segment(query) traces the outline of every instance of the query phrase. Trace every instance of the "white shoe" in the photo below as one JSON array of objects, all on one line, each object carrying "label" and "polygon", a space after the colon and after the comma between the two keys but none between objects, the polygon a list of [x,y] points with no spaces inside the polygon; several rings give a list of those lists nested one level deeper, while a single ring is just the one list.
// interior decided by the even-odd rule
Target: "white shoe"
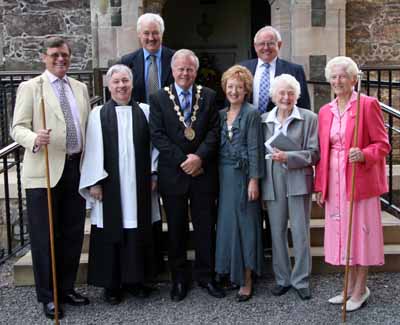
[{"label": "white shoe", "polygon": [[370,295],[370,291],[367,286],[364,294],[361,298],[360,301],[356,301],[352,300],[352,298],[347,301],[346,304],[346,311],[350,311],[349,312],[357,310],[360,308],[365,304],[368,299]]},{"label": "white shoe", "polygon": [[343,304],[343,293],[340,293],[342,294],[333,297],[328,300],[329,303],[332,304]]}]

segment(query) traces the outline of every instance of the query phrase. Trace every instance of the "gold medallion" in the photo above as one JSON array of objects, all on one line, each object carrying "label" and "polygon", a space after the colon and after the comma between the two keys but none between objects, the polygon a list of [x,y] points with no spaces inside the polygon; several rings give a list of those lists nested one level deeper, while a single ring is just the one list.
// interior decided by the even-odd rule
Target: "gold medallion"
[{"label": "gold medallion", "polygon": [[199,85],[194,86],[196,87],[195,102],[193,106],[193,110],[192,114],[190,118],[190,123],[186,123],[184,119],[184,117],[174,95],[172,93],[172,86],[168,87],[164,87],[164,89],[168,94],[169,98],[172,102],[179,121],[182,123],[185,128],[184,130],[184,134],[185,138],[191,141],[195,138],[195,132],[193,128],[192,127],[193,123],[197,120],[197,114],[200,107],[199,106],[199,102],[201,98],[201,91],[202,87],[203,86]]},{"label": "gold medallion", "polygon": [[195,136],[195,132],[193,128],[191,127],[186,127],[184,130],[184,135],[186,139],[190,141],[194,140]]}]

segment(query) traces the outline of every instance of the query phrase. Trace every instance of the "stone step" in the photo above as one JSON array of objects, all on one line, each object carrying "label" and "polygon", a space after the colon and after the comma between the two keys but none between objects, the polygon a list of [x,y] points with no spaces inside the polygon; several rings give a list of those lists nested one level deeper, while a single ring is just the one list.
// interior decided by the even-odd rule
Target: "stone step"
[{"label": "stone step", "polygon": [[[29,251],[15,263],[13,268],[14,274],[14,284],[17,286],[29,286],[34,284],[34,279],[33,275],[31,251]],[[80,263],[77,276],[77,283],[81,284],[86,282],[87,275],[88,255],[87,253],[82,253],[80,259]]]},{"label": "stone step", "polygon": [[[14,266],[14,284],[17,286],[30,286],[34,284],[34,280],[33,276],[32,267],[31,253],[29,252],[19,260]],[[385,245],[384,249],[385,255],[385,265],[371,267],[371,271],[376,272],[400,272],[400,244],[395,245]],[[312,259],[312,274],[329,273],[342,272],[344,268],[329,265],[324,262],[324,258],[323,247],[311,247]],[[86,284],[88,261],[88,253],[82,253],[77,278],[77,284]],[[272,274],[271,258],[267,256],[265,259],[266,265],[266,274]],[[169,281],[169,274],[165,272],[158,277],[157,281]],[[189,250],[187,253],[188,261],[194,261],[194,250]]]},{"label": "stone step", "polygon": [[[400,244],[400,220],[396,218],[390,214],[382,210],[382,221],[384,232],[384,244]],[[311,246],[323,246],[324,234],[324,219],[310,219],[310,236]],[[85,225],[85,233],[82,252],[87,253],[89,250],[90,228],[91,227],[89,218],[87,218]],[[167,247],[167,235],[168,227],[166,222],[163,222],[163,230],[162,247]],[[193,249],[193,241],[192,236],[189,235],[189,240],[188,247]],[[193,231],[193,226],[190,221],[189,226],[190,233]],[[292,246],[291,236],[289,230],[289,245]]]}]

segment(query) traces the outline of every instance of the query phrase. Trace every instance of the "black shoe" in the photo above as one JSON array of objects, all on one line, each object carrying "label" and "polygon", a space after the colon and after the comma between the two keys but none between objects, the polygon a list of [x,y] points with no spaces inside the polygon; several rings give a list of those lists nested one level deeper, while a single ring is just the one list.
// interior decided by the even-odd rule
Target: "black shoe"
[{"label": "black shoe", "polygon": [[104,291],[104,300],[111,305],[116,305],[122,302],[122,294],[120,289],[111,289],[105,288]]},{"label": "black shoe", "polygon": [[311,293],[310,288],[300,288],[298,289],[296,288],[297,293],[302,300],[307,300],[311,299]]},{"label": "black shoe", "polygon": [[231,282],[229,276],[220,276],[218,282],[217,280],[217,285],[225,291],[227,291],[236,290],[240,288],[240,286],[235,284]]},{"label": "black shoe", "polygon": [[75,306],[89,305],[89,299],[78,293],[73,290],[71,292],[67,294],[62,297],[61,302],[67,304]]},{"label": "black shoe", "polygon": [[223,289],[219,288],[215,282],[210,282],[206,283],[202,282],[198,282],[199,286],[207,290],[208,294],[216,298],[223,298],[225,297],[225,293]]},{"label": "black shoe", "polygon": [[[50,303],[43,303],[43,310],[46,317],[50,319],[54,319],[55,317],[55,306],[53,302],[48,302]],[[62,319],[64,315],[64,312],[61,306],[59,304],[58,309],[58,319]]]},{"label": "black shoe", "polygon": [[182,300],[186,297],[187,293],[187,288],[185,284],[178,282],[174,283],[173,283],[170,295],[172,301],[178,302]]},{"label": "black shoe", "polygon": [[280,296],[284,294],[290,290],[291,286],[286,286],[276,285],[271,291],[272,295],[276,296]]},{"label": "black shoe", "polygon": [[250,300],[252,297],[252,292],[249,292],[251,293],[247,295],[245,294],[241,294],[239,291],[236,296],[236,301],[239,302],[244,302]]},{"label": "black shoe", "polygon": [[134,297],[145,298],[149,297],[156,289],[152,287],[139,283],[139,284],[128,285],[124,286],[124,289]]},{"label": "black shoe", "polygon": [[233,283],[229,281],[230,282],[227,282],[222,285],[219,286],[225,291],[231,291],[236,290],[240,288],[240,286]]}]

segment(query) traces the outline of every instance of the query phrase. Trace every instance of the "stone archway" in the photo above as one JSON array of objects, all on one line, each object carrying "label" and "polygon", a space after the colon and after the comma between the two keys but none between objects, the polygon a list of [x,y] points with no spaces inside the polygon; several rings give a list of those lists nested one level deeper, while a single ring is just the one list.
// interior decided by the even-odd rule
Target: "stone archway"
[{"label": "stone archway", "polygon": [[161,14],[165,4],[168,1],[166,0],[143,0],[143,13],[147,13],[148,12]]}]

